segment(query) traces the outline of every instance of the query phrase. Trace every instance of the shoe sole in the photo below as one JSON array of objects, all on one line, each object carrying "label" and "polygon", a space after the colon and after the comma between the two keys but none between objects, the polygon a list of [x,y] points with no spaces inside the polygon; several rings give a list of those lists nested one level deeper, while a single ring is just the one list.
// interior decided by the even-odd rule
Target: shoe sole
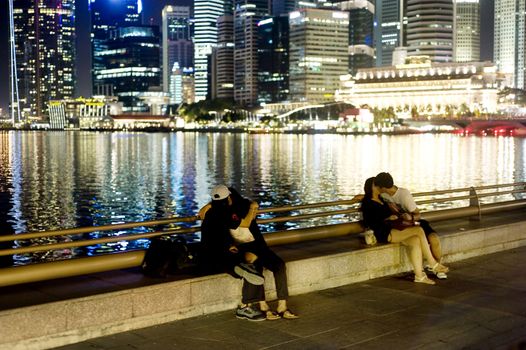
[{"label": "shoe sole", "polygon": [[238,275],[245,279],[245,280],[251,284],[256,285],[263,285],[264,283],[264,278],[261,276],[251,273],[250,272],[245,270],[238,266],[234,266],[234,272]]},{"label": "shoe sole", "polygon": [[236,318],[250,321],[254,322],[265,321],[266,319],[266,317],[255,319],[253,319],[247,316],[244,316],[236,315]]}]

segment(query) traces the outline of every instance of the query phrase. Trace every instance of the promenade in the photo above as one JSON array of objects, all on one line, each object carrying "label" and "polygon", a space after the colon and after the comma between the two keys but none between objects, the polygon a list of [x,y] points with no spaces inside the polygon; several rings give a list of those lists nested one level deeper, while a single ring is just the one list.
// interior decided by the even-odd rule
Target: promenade
[{"label": "promenade", "polygon": [[236,319],[231,310],[116,334],[58,348],[65,350],[104,349],[114,350],[133,349],[395,349],[526,349],[526,246],[515,249],[469,259],[449,264],[451,268],[448,280],[438,282],[436,286],[421,285],[411,282],[412,274],[395,275],[330,289],[294,296],[290,299],[290,307],[302,317],[293,321],[281,320],[257,322]]}]

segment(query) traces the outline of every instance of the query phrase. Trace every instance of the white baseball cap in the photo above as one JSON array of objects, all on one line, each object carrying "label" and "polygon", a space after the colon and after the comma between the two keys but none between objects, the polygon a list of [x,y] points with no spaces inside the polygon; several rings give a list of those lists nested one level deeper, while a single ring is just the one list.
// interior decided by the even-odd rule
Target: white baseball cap
[{"label": "white baseball cap", "polygon": [[228,186],[223,185],[219,185],[215,187],[214,187],[212,191],[212,200],[222,200],[228,197],[231,193],[227,187]]}]

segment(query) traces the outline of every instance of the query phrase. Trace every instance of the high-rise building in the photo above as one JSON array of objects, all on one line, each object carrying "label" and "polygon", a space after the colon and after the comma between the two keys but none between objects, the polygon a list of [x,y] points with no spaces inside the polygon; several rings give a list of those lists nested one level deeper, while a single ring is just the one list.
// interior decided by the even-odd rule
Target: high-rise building
[{"label": "high-rise building", "polygon": [[98,80],[99,71],[105,69],[104,63],[105,59],[101,52],[107,52],[107,41],[109,40],[111,31],[119,27],[141,25],[141,17],[140,15],[142,8],[141,0],[122,0],[118,1],[110,0],[90,0],[89,7],[91,22],[91,35],[92,57],[92,78],[93,94],[98,95],[111,95],[111,86],[104,86],[102,81]]},{"label": "high-rise building", "polygon": [[467,62],[480,61],[480,4],[479,0],[454,0],[455,8],[455,62]]},{"label": "high-rise building", "polygon": [[407,54],[410,56],[428,56],[432,62],[452,62],[454,57],[454,11],[453,0],[406,0],[407,6],[406,12],[407,16],[407,28],[406,32],[407,48]]},{"label": "high-rise building", "polygon": [[209,93],[208,89],[209,73],[208,61],[213,49],[217,44],[217,18],[223,15],[232,13],[232,2],[229,0],[194,0],[194,78],[195,100],[198,101],[206,99]]},{"label": "high-rise building", "polygon": [[258,22],[269,13],[268,0],[236,0],[234,14],[234,98],[237,103],[248,106],[255,106],[257,99],[258,75]]},{"label": "high-rise building", "polygon": [[161,72],[159,59],[160,49],[159,26],[130,26],[117,28],[110,31],[110,37],[104,44],[106,49],[99,51],[101,68],[97,71],[96,80],[104,86],[111,87],[106,95],[117,96],[120,102],[123,102],[123,112],[148,112],[149,108],[141,98],[154,87],[159,88],[161,79]]},{"label": "high-rise building", "polygon": [[526,89],[525,76],[526,72],[525,55],[525,45],[526,36],[525,32],[526,10],[526,5],[524,0],[495,0],[495,9],[494,14],[495,18],[494,35],[494,59],[499,71],[506,73],[511,73],[513,76],[513,88]]},{"label": "high-rise building", "polygon": [[217,20],[218,34],[218,40],[217,47],[214,47],[212,77],[213,75],[212,94],[212,98],[216,98],[228,100],[233,100],[234,96],[234,62],[233,58],[234,52],[234,30],[233,15],[225,15],[219,17]]},{"label": "high-rise building", "polygon": [[191,12],[190,7],[184,6],[165,6],[162,11],[162,56],[163,78],[163,88],[165,92],[170,91],[170,78],[175,63],[178,63],[178,69],[185,70],[193,70],[193,61],[194,49],[192,40],[193,34],[193,27],[191,17]]},{"label": "high-rise building", "polygon": [[42,0],[37,2],[29,0],[19,0],[14,2],[13,17],[16,64],[16,74],[18,78],[18,95],[22,121],[43,120],[47,112],[48,100],[73,98],[75,85],[75,73],[74,69],[75,57],[75,0]]},{"label": "high-rise building", "polygon": [[374,15],[375,10],[373,4],[367,0],[347,0],[336,4],[340,10],[349,12],[349,73],[354,75],[359,68],[372,68],[375,64],[375,54],[373,41]]},{"label": "high-rise building", "polygon": [[335,91],[339,88],[340,76],[348,73],[348,66],[349,15],[347,12],[308,8],[304,8],[289,14],[290,37],[289,42],[290,47],[289,52],[289,72],[290,100],[294,101],[314,103],[334,101]]},{"label": "high-rise building", "polygon": [[403,34],[406,24],[404,21],[404,0],[377,0],[375,8],[376,16],[376,22],[374,26],[374,35],[376,58],[376,66],[392,66],[393,54],[395,48],[404,46],[405,44]]},{"label": "high-rise building", "polygon": [[259,70],[258,75],[258,103],[274,103],[284,101],[288,99],[289,91],[289,28],[288,15],[268,18],[258,22],[259,32],[258,59]]}]

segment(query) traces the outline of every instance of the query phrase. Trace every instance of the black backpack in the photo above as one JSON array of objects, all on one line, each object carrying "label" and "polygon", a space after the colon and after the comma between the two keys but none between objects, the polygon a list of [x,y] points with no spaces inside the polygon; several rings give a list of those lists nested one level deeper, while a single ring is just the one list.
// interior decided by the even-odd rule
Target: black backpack
[{"label": "black backpack", "polygon": [[175,238],[167,237],[155,237],[151,239],[150,245],[146,252],[142,266],[142,270],[145,275],[152,277],[165,277],[169,274],[173,274],[190,266],[193,265],[194,257],[185,241],[182,237],[176,236]]}]

